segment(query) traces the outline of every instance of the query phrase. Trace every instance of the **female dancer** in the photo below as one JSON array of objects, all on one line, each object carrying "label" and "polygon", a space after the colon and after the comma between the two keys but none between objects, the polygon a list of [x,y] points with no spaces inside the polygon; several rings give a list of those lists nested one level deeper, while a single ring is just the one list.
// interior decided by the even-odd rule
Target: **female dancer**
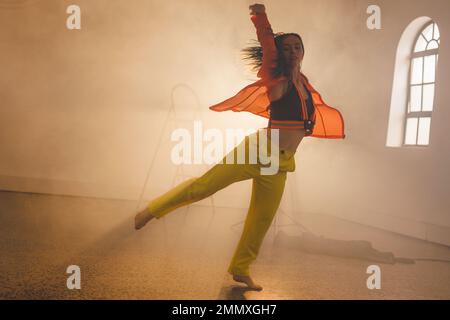
[{"label": "female dancer", "polygon": [[[287,172],[295,171],[295,153],[299,144],[305,136],[325,138],[345,138],[343,117],[338,110],[324,103],[320,95],[311,85],[305,75],[300,71],[304,53],[302,38],[296,33],[282,33],[274,34],[262,4],[255,4],[250,6],[251,19],[255,26],[260,46],[249,47],[243,50],[246,54],[246,58],[253,61],[259,80],[242,89],[234,96],[209,108],[215,111],[223,111],[227,110],[251,112],[269,119],[268,127],[260,129],[257,133],[246,136],[242,143],[229,153],[235,155],[242,144],[246,153],[256,144],[256,148],[267,148],[268,153],[277,155],[278,169],[277,174],[262,174],[261,169],[266,166],[260,160],[256,163],[225,163],[225,158],[201,176],[184,181],[171,190],[151,201],[146,208],[135,216],[135,228],[140,229],[149,221],[154,218],[158,219],[177,208],[187,205],[205,198],[235,182],[253,178],[251,200],[242,234],[228,269],[234,280],[245,283],[250,289],[262,291],[262,287],[254,282],[249,273],[249,266],[256,258],[265,235],[279,206],[284,190]],[[261,131],[265,138],[261,140]]]}]

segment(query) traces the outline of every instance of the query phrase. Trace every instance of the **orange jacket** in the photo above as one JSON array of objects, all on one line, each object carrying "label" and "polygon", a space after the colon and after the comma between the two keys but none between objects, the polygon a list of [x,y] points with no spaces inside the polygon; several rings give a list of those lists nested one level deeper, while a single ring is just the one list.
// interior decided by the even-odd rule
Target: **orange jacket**
[{"label": "orange jacket", "polygon": [[[276,78],[271,77],[270,71],[276,64],[278,54],[275,44],[273,31],[265,13],[262,14],[252,15],[251,19],[255,26],[258,38],[263,51],[263,58],[262,65],[257,75],[259,80],[245,87],[232,97],[208,108],[214,111],[222,111],[231,110],[237,112],[246,111],[269,119],[269,112],[268,108],[270,104],[268,93],[270,88],[286,78],[282,75]],[[345,138],[343,117],[338,110],[326,104],[323,100],[319,92],[313,88],[308,79],[302,72],[300,72],[303,82],[311,93],[314,107],[314,112],[311,119],[315,123],[311,136],[321,138]],[[306,104],[305,99],[296,86],[302,105],[303,114],[306,114]]]}]

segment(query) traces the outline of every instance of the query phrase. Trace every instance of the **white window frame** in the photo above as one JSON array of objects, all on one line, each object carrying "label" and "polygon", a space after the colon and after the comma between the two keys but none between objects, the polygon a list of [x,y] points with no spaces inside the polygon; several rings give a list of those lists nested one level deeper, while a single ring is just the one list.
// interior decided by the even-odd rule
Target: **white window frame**
[{"label": "white window frame", "polygon": [[[410,64],[408,75],[408,87],[406,109],[403,127],[404,129],[403,134],[402,145],[405,147],[418,146],[422,147],[430,145],[428,144],[418,144],[419,132],[419,124],[420,118],[430,118],[430,130],[431,132],[431,125],[432,111],[410,111],[411,101],[411,88],[419,86],[421,87],[421,110],[423,107],[423,89],[425,85],[432,84],[434,85],[433,96],[433,104],[431,109],[434,110],[436,91],[436,80],[438,69],[438,63],[440,40],[440,35],[438,39],[434,39],[435,27],[439,28],[434,21],[431,21],[422,27],[416,36],[411,49]],[[434,75],[435,75],[433,82],[424,82],[425,68],[425,57],[435,55],[436,55],[435,71]],[[419,58],[422,57],[422,81],[418,84],[412,84],[412,74],[413,62],[415,58]],[[417,118],[416,138],[414,144],[406,143],[407,121],[411,118]],[[436,40],[438,44],[438,48],[434,49],[425,49],[424,51],[415,52],[415,49],[420,37],[423,37],[427,44],[426,47],[427,48],[430,42]],[[432,24],[432,39],[428,40],[424,37],[423,32]],[[430,138],[430,132],[428,134]]]}]

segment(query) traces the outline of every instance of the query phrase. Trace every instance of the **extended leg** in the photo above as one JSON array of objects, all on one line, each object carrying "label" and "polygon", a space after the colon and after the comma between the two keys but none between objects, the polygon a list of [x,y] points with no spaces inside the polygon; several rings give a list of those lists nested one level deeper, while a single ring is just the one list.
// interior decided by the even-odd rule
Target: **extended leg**
[{"label": "extended leg", "polygon": [[239,181],[252,178],[254,174],[256,164],[234,164],[218,163],[200,177],[192,178],[181,183],[167,192],[151,201],[148,205],[146,209],[136,215],[135,222],[135,228],[140,229],[153,217],[159,219],[166,214],[180,207],[196,202],[205,198],[233,183]]}]

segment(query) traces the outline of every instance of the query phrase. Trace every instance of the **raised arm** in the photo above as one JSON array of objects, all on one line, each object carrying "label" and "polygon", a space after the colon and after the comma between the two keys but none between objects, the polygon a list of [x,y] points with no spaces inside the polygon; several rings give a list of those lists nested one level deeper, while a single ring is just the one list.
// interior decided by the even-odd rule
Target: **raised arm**
[{"label": "raised arm", "polygon": [[263,54],[262,65],[257,75],[259,78],[266,79],[271,78],[271,70],[276,66],[277,54],[277,50],[275,44],[274,38],[274,34],[270,24],[268,20],[264,5],[262,4],[256,4],[249,6],[251,19],[256,29],[257,36],[259,41],[262,48]]}]

